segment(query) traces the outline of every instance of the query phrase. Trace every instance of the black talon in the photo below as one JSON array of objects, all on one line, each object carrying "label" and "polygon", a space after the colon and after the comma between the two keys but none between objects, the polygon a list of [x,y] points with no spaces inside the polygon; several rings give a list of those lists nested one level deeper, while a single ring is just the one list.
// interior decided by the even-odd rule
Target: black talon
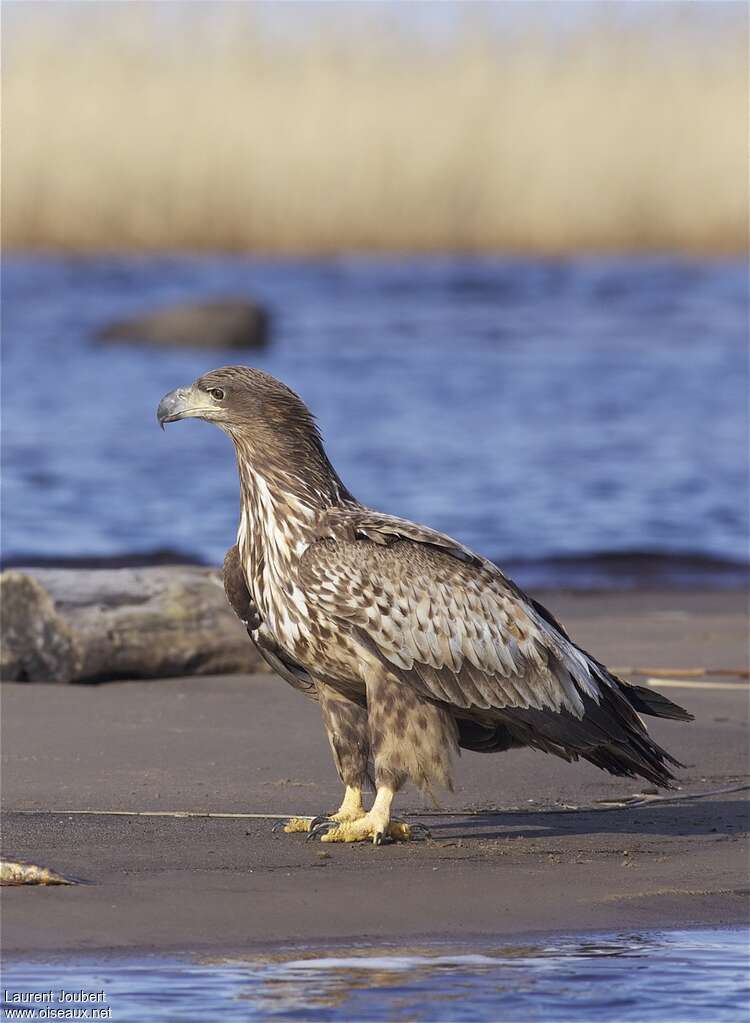
[{"label": "black talon", "polygon": [[383,843],[383,832],[376,832],[374,844],[377,846],[381,846]]},{"label": "black talon", "polygon": [[309,833],[306,838],[306,842],[319,837],[327,833],[331,830],[336,827],[336,822],[331,820],[328,818],[322,818],[318,824],[310,828]]},{"label": "black talon", "polygon": [[313,818],[310,822],[308,829],[310,832],[321,823],[329,821],[331,819],[325,815],[320,815]]},{"label": "black talon", "polygon": [[394,816],[390,818],[391,822],[405,825],[410,829],[412,833],[419,834],[426,839],[432,837],[432,831],[425,825],[418,822],[411,822],[405,819]]}]

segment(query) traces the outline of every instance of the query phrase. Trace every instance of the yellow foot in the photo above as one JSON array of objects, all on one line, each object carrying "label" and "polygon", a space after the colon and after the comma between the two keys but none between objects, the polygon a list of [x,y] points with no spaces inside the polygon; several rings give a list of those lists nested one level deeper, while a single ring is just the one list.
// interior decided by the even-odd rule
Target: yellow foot
[{"label": "yellow foot", "polygon": [[336,825],[331,821],[322,821],[313,829],[311,828],[309,838],[320,837],[321,842],[349,842],[372,841],[376,846],[387,842],[408,841],[418,837],[429,837],[429,830],[422,825],[412,825],[399,820],[384,820],[369,813],[354,821],[345,821]]},{"label": "yellow foot", "polygon": [[284,825],[282,830],[286,833],[308,832],[313,818],[292,817]]},{"label": "yellow foot", "polygon": [[364,809],[342,808],[329,816],[323,815],[312,818],[300,817],[289,818],[286,822],[275,825],[273,830],[282,830],[286,833],[306,833],[313,830],[315,826],[323,822],[345,823],[354,821],[365,815]]},{"label": "yellow foot", "polygon": [[332,814],[326,818],[318,818],[315,820],[329,820],[338,823],[350,823],[360,819],[366,815],[366,813],[363,807],[357,808],[346,808],[342,807],[340,810]]},{"label": "yellow foot", "polygon": [[[324,823],[327,827],[337,824],[353,822],[365,816],[365,810],[362,804],[361,793],[361,788],[357,786],[347,785],[342,803],[338,810],[330,815],[323,815],[312,818],[292,817],[283,826],[283,830],[287,833],[312,832],[320,825]],[[273,830],[277,830],[282,826],[280,823],[274,826]]]}]

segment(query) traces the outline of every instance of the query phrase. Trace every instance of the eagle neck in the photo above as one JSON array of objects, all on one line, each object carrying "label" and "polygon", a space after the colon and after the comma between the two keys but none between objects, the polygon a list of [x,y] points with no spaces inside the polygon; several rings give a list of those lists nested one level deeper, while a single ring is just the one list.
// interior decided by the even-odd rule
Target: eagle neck
[{"label": "eagle neck", "polygon": [[327,510],[335,505],[352,503],[353,499],[341,482],[321,449],[322,459],[309,459],[303,468],[298,460],[261,456],[238,438],[234,438],[239,472],[241,509],[238,543],[248,576],[256,579],[258,589],[273,587],[289,577],[295,563],[317,536],[320,520]]}]

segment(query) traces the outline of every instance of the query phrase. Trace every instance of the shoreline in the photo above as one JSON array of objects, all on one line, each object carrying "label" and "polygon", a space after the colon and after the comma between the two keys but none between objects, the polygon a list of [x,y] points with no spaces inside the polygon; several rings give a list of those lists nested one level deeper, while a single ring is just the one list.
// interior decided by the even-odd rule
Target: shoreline
[{"label": "shoreline", "polygon": [[[705,798],[601,811],[596,801],[634,795],[647,783],[611,777],[585,763],[569,764],[526,749],[493,756],[465,753],[456,764],[456,791],[440,802],[454,816],[425,818],[433,829],[433,840],[386,847],[305,843],[304,836],[271,833],[269,819],[66,816],[64,810],[103,810],[315,814],[335,806],[341,796],[317,707],[280,680],[264,675],[198,677],[89,685],[3,683],[3,853],[92,881],[91,886],[2,888],[5,959],[170,954],[209,955],[368,943],[508,941],[565,935],[743,925],[750,919],[746,873],[748,824],[746,793],[716,791],[748,782],[748,684],[707,675],[717,688],[669,688],[669,695],[697,715],[693,724],[651,719],[652,735],[687,766],[678,772],[681,794],[709,793]],[[738,593],[648,593],[598,596],[559,592],[548,603],[579,643],[610,664],[736,668],[746,665],[746,598]],[[396,814],[432,812],[412,789],[398,798]]]},{"label": "shoreline", "polygon": [[[126,948],[115,946],[65,951],[3,950],[1,959],[4,966],[35,965],[121,965],[149,962],[202,965],[226,962],[285,962],[326,957],[337,952],[364,959],[371,952],[418,956],[446,952],[462,955],[481,950],[491,952],[496,946],[499,953],[526,947],[535,948],[547,943],[611,940],[632,934],[633,928],[624,927],[521,931],[467,934],[457,938],[449,935],[415,934],[392,938],[373,938],[325,939],[296,942],[291,939],[275,942],[253,941],[240,946],[223,947],[214,945],[152,949]],[[689,935],[707,931],[729,935],[750,935],[750,920],[715,924],[710,922],[688,923],[636,929],[638,938],[653,940],[677,933]]]},{"label": "shoreline", "polygon": [[[702,552],[671,552],[651,550],[601,550],[584,553],[563,555],[559,554],[529,558],[495,556],[490,560],[523,589],[538,595],[576,593],[586,595],[643,592],[689,592],[696,590],[705,593],[746,592],[750,581],[750,562]],[[168,548],[108,554],[104,555],[49,556],[15,552],[0,558],[0,572],[15,570],[51,569],[86,572],[126,569],[160,568],[166,571],[188,567],[220,571],[221,565],[198,553]]]}]

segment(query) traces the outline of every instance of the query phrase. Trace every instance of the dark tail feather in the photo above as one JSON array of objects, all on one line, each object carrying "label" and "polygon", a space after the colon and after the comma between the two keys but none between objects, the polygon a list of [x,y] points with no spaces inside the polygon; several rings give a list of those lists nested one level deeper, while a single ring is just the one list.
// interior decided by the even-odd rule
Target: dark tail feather
[{"label": "dark tail feather", "polygon": [[598,767],[614,775],[624,777],[640,777],[652,782],[656,785],[668,789],[674,788],[675,776],[667,765],[679,767],[685,766],[654,744],[653,744],[648,756],[632,756],[627,749],[608,747],[599,747],[592,751],[583,754],[583,758]]},{"label": "dark tail feather", "polygon": [[527,745],[550,752],[569,760],[581,758],[614,775],[643,778],[661,787],[671,788],[676,779],[671,769],[684,766],[651,738],[638,714],[642,713],[681,720],[691,720],[691,715],[656,691],[622,682],[591,658],[590,663],[599,681],[598,699],[581,692],[584,712],[580,718],[566,709],[557,710],[524,708],[505,708],[500,712],[509,732]]},{"label": "dark tail feather", "polygon": [[684,721],[694,721],[694,715],[672,701],[656,690],[641,686],[628,684],[616,679],[617,683],[621,691],[635,711],[639,713],[656,717]]}]

